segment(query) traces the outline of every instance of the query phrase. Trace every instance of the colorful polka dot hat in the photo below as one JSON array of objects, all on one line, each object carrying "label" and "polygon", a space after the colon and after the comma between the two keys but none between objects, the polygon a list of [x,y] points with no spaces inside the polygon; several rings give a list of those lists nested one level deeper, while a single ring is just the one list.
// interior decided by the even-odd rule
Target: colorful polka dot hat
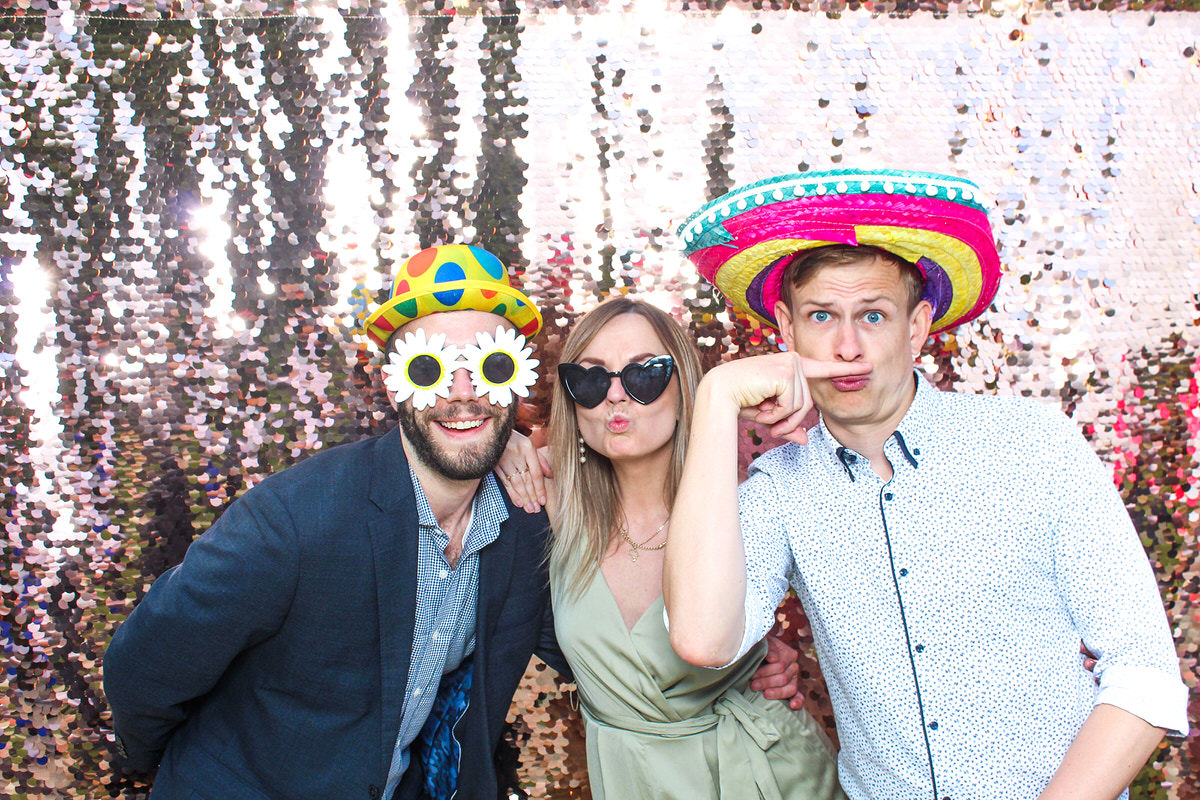
[{"label": "colorful polka dot hat", "polygon": [[796,252],[833,244],[877,246],[917,265],[927,278],[924,296],[933,306],[932,334],[978,317],[990,304],[999,286],[1000,266],[995,240],[976,184],[958,177],[915,171],[846,169],[824,172],[782,175],[734,190],[697,210],[678,230],[685,254],[734,306],[772,327],[777,327],[773,309],[780,296],[784,270]]},{"label": "colorful polka dot hat", "polygon": [[388,300],[368,316],[363,328],[369,339],[382,349],[394,331],[409,322],[433,313],[461,310],[476,310],[498,314],[513,323],[521,335],[530,338],[540,330],[542,323],[540,312],[525,295],[511,286],[505,265],[493,254],[479,247],[455,244],[431,247],[416,253],[402,264],[393,282]]}]

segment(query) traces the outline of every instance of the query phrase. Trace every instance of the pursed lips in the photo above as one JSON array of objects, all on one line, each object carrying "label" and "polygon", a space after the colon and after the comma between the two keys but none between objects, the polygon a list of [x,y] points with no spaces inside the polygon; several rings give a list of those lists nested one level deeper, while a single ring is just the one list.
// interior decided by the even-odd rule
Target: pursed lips
[{"label": "pursed lips", "polygon": [[613,432],[622,432],[630,426],[629,418],[620,414],[616,414],[610,418],[606,424],[606,427]]},{"label": "pursed lips", "polygon": [[865,374],[849,376],[828,379],[834,388],[839,391],[854,391],[863,388],[868,382],[870,377],[870,373]]}]

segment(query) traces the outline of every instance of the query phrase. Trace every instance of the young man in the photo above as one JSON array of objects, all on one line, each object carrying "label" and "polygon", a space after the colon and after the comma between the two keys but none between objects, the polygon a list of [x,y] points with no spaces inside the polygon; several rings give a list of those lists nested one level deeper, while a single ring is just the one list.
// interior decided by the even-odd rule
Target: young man
[{"label": "young man", "polygon": [[525,296],[510,286],[504,264],[483,249],[453,244],[421,251],[402,265],[388,302],[368,317],[367,334],[391,353],[384,380],[401,425],[385,435],[333,448],[264,480],[236,501],[212,528],[194,542],[182,564],[161,576],[115,636],[104,658],[105,690],[129,766],[144,770],[159,768],[151,796],[158,798],[359,798],[447,796],[457,782],[458,798],[494,798],[498,792],[492,757],[514,692],[534,651],[558,671],[566,668],[553,638],[543,560],[547,519],[512,506],[490,474],[513,428],[517,395],[525,394],[535,375],[523,340],[540,329],[541,315]]},{"label": "young man", "polygon": [[[760,636],[790,582],[807,611],[836,714],[840,741],[839,776],[850,798],[1113,798],[1119,796],[1167,731],[1185,732],[1187,698],[1151,569],[1108,472],[1067,417],[1028,399],[974,396],[937,391],[913,367],[928,334],[971,319],[989,306],[1000,273],[993,240],[973,185],[960,179],[917,173],[840,173],[785,177],[731,193],[698,212],[682,231],[690,256],[734,304],[777,326],[788,352],[728,362],[709,373],[700,386],[687,465],[675,509],[664,580],[673,644],[685,660],[714,667],[730,661]],[[792,441],[757,460],[740,492],[735,482],[738,416],[759,419]],[[1080,640],[1097,656],[1099,691],[1081,665]],[[808,433],[799,425],[812,404],[820,411],[820,424]]]}]

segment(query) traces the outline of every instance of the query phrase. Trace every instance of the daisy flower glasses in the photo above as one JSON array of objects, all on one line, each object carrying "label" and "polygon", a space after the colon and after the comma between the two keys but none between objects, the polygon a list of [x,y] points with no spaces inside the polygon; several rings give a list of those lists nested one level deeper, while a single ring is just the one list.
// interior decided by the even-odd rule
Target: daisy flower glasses
[{"label": "daisy flower glasses", "polygon": [[526,398],[537,377],[535,370],[540,361],[531,358],[532,348],[527,346],[525,338],[510,328],[498,326],[494,337],[484,332],[476,333],[477,345],[464,348],[464,353],[471,376],[476,395],[481,397],[485,395],[492,404],[503,406],[511,404],[514,394]]},{"label": "daisy flower glasses", "polygon": [[399,343],[394,345],[387,364],[382,367],[386,387],[393,393],[396,402],[400,403],[412,398],[415,409],[421,410],[435,405],[438,397],[447,399],[455,370],[466,367],[470,372],[475,394],[495,405],[509,406],[515,396],[526,397],[537,378],[535,370],[540,361],[531,358],[532,348],[527,346],[525,338],[509,328],[498,326],[494,336],[485,332],[476,333],[476,344],[460,347],[445,344],[445,334],[437,334],[427,337],[423,329],[407,332]]}]

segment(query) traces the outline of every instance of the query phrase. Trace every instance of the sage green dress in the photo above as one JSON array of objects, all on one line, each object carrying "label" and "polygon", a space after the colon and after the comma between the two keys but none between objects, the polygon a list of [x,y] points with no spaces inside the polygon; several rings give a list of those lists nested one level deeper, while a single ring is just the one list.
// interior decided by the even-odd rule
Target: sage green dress
[{"label": "sage green dress", "polygon": [[567,595],[552,576],[555,624],[558,641],[576,677],[585,724],[589,780],[594,800],[674,800],[754,800],[830,800],[843,797],[838,784],[835,757],[826,735],[808,713],[791,710],[786,701],[770,700],[749,689],[750,678],[766,653],[763,642],[735,664],[719,670],[690,666],[673,652],[664,623],[662,597],[652,603],[631,630],[627,628],[603,574],[598,572],[581,595]]}]

